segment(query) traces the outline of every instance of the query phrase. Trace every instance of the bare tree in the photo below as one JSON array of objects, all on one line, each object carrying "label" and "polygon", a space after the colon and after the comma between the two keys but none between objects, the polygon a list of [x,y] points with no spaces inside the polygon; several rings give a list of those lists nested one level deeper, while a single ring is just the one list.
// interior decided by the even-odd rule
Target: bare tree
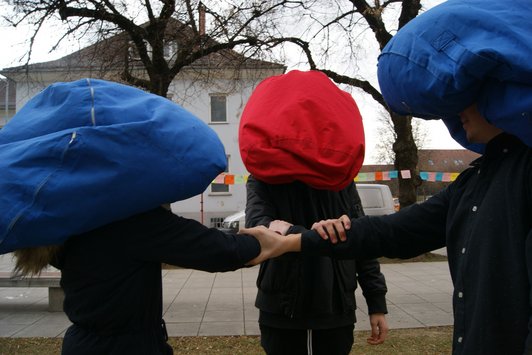
[{"label": "bare tree", "polygon": [[[336,0],[334,1],[310,1],[305,3],[307,7],[298,9],[298,25],[285,27],[284,37],[277,40],[297,45],[301,52],[301,63],[307,63],[311,69],[322,71],[337,83],[357,88],[369,95],[382,107],[387,111],[393,126],[394,134],[396,138],[392,145],[395,158],[395,169],[400,170],[409,170],[413,173],[411,179],[399,179],[399,199],[402,206],[406,206],[416,202],[416,189],[421,183],[417,167],[418,161],[417,148],[412,131],[412,117],[398,115],[389,109],[375,84],[376,68],[377,56],[392,37],[393,33],[402,27],[418,15],[421,9],[421,0]],[[369,58],[373,66],[370,70],[364,60]],[[373,53],[369,48],[373,47]]]},{"label": "bare tree", "polygon": [[[228,1],[214,1],[208,6],[197,0],[186,0],[182,1],[168,0],[158,1],[152,0],[134,1],[106,0],[12,0],[13,13],[3,18],[12,25],[29,24],[34,27],[26,60],[30,62],[34,42],[43,26],[60,18],[65,27],[54,48],[69,37],[88,40],[95,44],[82,52],[83,58],[78,54],[71,61],[91,61],[102,67],[120,69],[123,81],[165,97],[170,84],[177,74],[186,67],[208,57],[208,63],[201,63],[197,65],[221,66],[229,60],[253,61],[231,50],[237,46],[246,52],[252,49],[255,57],[260,56],[264,38],[274,30],[282,15],[278,10],[287,6],[300,6],[302,2],[286,0],[262,2],[245,1],[238,5]],[[207,16],[211,21],[206,23]]]},{"label": "bare tree", "polygon": [[[12,24],[29,23],[34,25],[35,32],[30,41],[29,61],[31,57],[31,45],[44,24],[59,17],[64,22],[65,30],[59,41],[69,36],[80,38],[94,37],[93,43],[109,43],[104,40],[122,33],[123,39],[119,45],[115,42],[104,49],[98,47],[92,53],[118,56],[121,61],[105,61],[115,68],[120,68],[122,80],[166,97],[170,83],[182,69],[209,57],[209,65],[222,63],[229,57],[237,55],[232,49],[237,49],[247,57],[263,58],[279,47],[288,52],[296,45],[305,63],[312,69],[322,71],[336,82],[360,89],[388,111],[397,138],[393,144],[396,170],[412,170],[413,178],[399,180],[399,197],[402,207],[416,202],[416,188],[421,182],[417,170],[417,149],[412,132],[411,116],[399,116],[389,110],[381,94],[371,80],[375,75],[375,69],[365,71],[361,58],[370,57],[376,62],[377,55],[363,53],[373,46],[376,52],[380,52],[392,37],[392,33],[416,17],[421,9],[421,0],[312,0],[299,1],[279,0],[242,0],[237,3],[232,0],[205,1],[205,5],[197,0],[25,0],[12,0],[15,14],[3,17]],[[168,56],[165,49],[174,44],[174,55]],[[211,19],[206,27],[204,17],[198,13],[203,13]],[[368,28],[372,34],[372,41],[368,40]],[[83,58],[71,58],[78,61]]]},{"label": "bare tree", "polygon": [[[373,158],[381,164],[394,164],[395,160],[395,152],[391,148],[397,139],[397,135],[395,132],[393,125],[388,116],[382,115],[378,119],[381,124]],[[423,149],[429,142],[428,132],[425,126],[423,126],[423,120],[414,118],[412,121],[412,134],[416,145],[418,149]]]}]

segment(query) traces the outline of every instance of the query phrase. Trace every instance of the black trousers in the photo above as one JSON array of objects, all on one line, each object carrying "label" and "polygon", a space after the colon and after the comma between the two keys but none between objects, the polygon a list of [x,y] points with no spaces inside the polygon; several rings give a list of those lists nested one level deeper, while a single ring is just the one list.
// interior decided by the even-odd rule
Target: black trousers
[{"label": "black trousers", "polygon": [[354,325],[346,326],[337,328],[313,330],[299,329],[283,329],[270,327],[260,324],[261,336],[261,344],[267,355],[345,355],[350,353],[354,340]]}]

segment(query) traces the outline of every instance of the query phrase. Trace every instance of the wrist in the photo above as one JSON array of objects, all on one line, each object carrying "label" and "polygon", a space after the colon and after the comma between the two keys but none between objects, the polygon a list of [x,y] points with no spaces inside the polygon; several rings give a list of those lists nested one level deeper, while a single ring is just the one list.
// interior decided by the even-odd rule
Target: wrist
[{"label": "wrist", "polygon": [[286,236],[288,241],[287,245],[288,249],[287,252],[300,252],[301,250],[301,233],[296,233],[298,234],[289,234]]}]

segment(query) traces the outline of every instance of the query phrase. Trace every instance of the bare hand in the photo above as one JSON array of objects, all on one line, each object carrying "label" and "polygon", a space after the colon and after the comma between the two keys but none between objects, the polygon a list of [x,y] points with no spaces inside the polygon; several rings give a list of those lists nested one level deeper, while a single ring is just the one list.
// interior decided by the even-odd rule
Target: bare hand
[{"label": "bare hand", "polygon": [[293,225],[283,220],[272,220],[274,221],[270,222],[269,229],[274,231],[282,235],[286,235],[288,231],[288,229]]},{"label": "bare hand", "polygon": [[259,226],[251,228],[240,229],[239,234],[247,234],[256,238],[259,242],[261,246],[261,252],[257,257],[249,261],[246,265],[256,265],[270,258],[276,257],[288,252],[301,251],[301,234],[294,234],[287,236],[282,236],[275,232],[263,226]]},{"label": "bare hand", "polygon": [[375,345],[381,344],[384,342],[388,332],[388,327],[386,319],[384,314],[380,313],[370,314],[371,336],[367,340],[368,344]]},{"label": "bare hand", "polygon": [[351,221],[347,215],[343,215],[337,219],[332,219],[324,220],[317,222],[312,225],[311,229],[316,231],[320,235],[322,239],[326,240],[330,239],[331,243],[335,244],[338,242],[338,238],[342,242],[346,240],[346,230],[349,230],[351,226]]}]

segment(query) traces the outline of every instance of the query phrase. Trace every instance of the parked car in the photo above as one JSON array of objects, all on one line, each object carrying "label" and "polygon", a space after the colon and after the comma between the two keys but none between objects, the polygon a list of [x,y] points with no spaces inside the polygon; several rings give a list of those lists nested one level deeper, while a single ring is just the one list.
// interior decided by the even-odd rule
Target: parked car
[{"label": "parked car", "polygon": [[240,210],[242,211],[237,212],[226,217],[223,221],[220,230],[222,230],[228,232],[237,232],[240,228],[244,228],[245,224],[245,210]]},{"label": "parked car", "polygon": [[[395,212],[394,205],[394,201],[390,190],[387,185],[379,184],[356,184],[357,190],[359,194],[365,214],[370,216],[374,216],[390,214]],[[226,217],[222,223],[222,227],[218,229],[228,232],[236,232],[245,226],[245,211],[243,210]]]},{"label": "parked car", "polygon": [[360,197],[365,214],[369,216],[375,216],[391,214],[395,212],[394,201],[390,189],[387,185],[379,184],[357,184],[356,186]]}]

